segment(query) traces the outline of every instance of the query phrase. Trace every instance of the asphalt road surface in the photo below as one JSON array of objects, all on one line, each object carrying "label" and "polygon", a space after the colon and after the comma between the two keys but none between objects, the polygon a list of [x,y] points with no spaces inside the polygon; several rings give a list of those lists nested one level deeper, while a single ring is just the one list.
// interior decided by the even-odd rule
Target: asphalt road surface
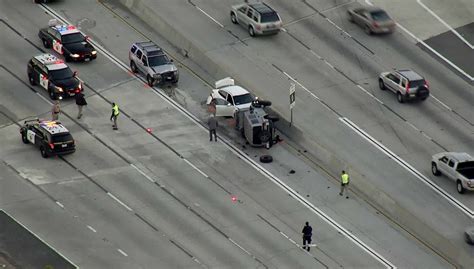
[{"label": "asphalt road surface", "polygon": [[[370,49],[341,34],[302,3],[289,7],[282,1],[271,1],[272,5],[281,10],[285,21],[309,18],[287,26],[287,32],[271,38],[248,39],[246,31],[230,24],[228,18],[229,1],[193,2],[230,28],[238,40],[186,1],[158,7],[161,16],[187,17],[175,24],[222,65],[222,70],[206,69],[206,62],[197,62],[182,56],[185,50],[168,44],[151,28],[114,4],[103,5],[93,0],[80,2],[60,1],[45,8],[25,2],[5,1],[1,3],[0,46],[5,53],[1,60],[1,147],[2,170],[12,175],[3,179],[16,185],[17,195],[8,192],[1,196],[3,209],[16,217],[81,268],[198,268],[202,267],[253,268],[324,268],[343,267],[376,268],[383,267],[444,268],[460,264],[469,265],[469,249],[462,243],[462,229],[472,221],[470,217],[361,137],[340,118],[347,117],[427,176],[429,171],[429,156],[441,147],[472,151],[472,129],[467,120],[472,112],[470,86],[433,59],[419,51],[406,55],[403,49],[416,50],[401,34],[374,40]],[[61,120],[71,131],[77,143],[77,153],[60,158],[43,159],[34,147],[21,143],[17,123],[28,117],[48,117],[51,105],[45,92],[28,84],[25,72],[27,60],[44,50],[36,32],[53,17],[44,10],[51,11],[77,25],[102,47],[97,60],[90,63],[69,64],[86,83],[87,108],[83,119],[75,120],[76,108],[72,100],[63,100]],[[255,93],[273,101],[275,110],[286,117],[288,79],[282,71],[298,79],[296,125],[303,133],[301,140],[291,144],[294,130],[286,130],[290,137],[288,145],[271,149],[277,161],[263,170],[251,161],[263,151],[249,149],[243,153],[229,143],[208,143],[206,130],[194,121],[206,118],[202,102],[210,91],[208,84],[225,73],[231,74]],[[151,89],[141,80],[127,72],[127,52],[132,41],[151,39],[165,45],[182,64],[178,88]],[[423,66],[434,93],[440,100],[455,108],[456,114],[431,99],[423,104],[398,105],[393,95],[376,90],[376,72],[401,63]],[[350,171],[356,188],[364,185],[393,206],[384,212],[416,215],[418,228],[425,228],[428,234],[412,234],[413,227],[404,227],[410,220],[381,215],[363,195],[342,199],[336,194],[338,173],[342,167]],[[299,248],[302,224],[309,220],[314,227],[317,246],[309,254]],[[433,179],[446,192],[471,208],[469,196],[456,195],[454,184],[444,179]],[[332,159],[334,165],[318,168],[318,144],[338,155]],[[109,120],[111,102],[117,102],[122,110],[119,120],[119,131],[113,131]],[[348,24],[351,33],[365,43],[374,38],[363,36],[359,28]],[[306,44],[345,74],[331,68],[301,44]],[[308,176],[289,177],[287,173],[290,168],[307,172]],[[342,116],[337,117],[315,99],[314,95],[320,96],[328,106]],[[172,100],[191,111],[191,115],[177,109]],[[343,10],[328,10],[329,15],[342,17]],[[446,253],[446,247],[459,252],[459,260],[453,259],[454,253]],[[362,86],[385,105],[360,90],[355,84]],[[409,122],[433,139],[428,139],[406,123]],[[442,240],[447,247],[432,246],[433,240]],[[437,89],[447,85],[455,88],[449,93]],[[57,219],[57,227],[49,225],[50,219]],[[289,184],[295,193],[280,187]]]}]

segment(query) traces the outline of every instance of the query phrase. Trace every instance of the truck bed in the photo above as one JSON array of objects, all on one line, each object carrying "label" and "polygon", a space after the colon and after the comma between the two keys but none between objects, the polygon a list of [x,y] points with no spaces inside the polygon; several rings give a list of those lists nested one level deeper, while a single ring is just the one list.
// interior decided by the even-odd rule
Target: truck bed
[{"label": "truck bed", "polygon": [[474,161],[467,161],[469,162],[465,162],[458,164],[457,171],[459,173],[465,177],[470,180],[473,180],[474,178]]}]

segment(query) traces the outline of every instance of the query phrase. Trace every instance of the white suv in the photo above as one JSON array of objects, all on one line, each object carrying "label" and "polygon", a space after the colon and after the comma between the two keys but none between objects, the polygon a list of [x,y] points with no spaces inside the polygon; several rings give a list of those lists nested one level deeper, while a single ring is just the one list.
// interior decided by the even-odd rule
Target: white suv
[{"label": "white suv", "polygon": [[231,21],[235,24],[239,24],[246,28],[251,36],[259,35],[272,34],[276,34],[281,30],[282,26],[282,21],[280,17],[277,12],[270,7],[264,3],[259,2],[259,3],[250,4],[246,3],[241,4],[232,6],[230,14]]},{"label": "white suv", "polygon": [[423,101],[427,99],[430,94],[429,87],[428,83],[422,76],[415,72],[407,69],[408,70],[398,70],[390,72],[384,72],[379,75],[379,86],[381,90],[388,89],[395,93],[396,93],[398,102],[402,103],[408,100],[414,99]]}]

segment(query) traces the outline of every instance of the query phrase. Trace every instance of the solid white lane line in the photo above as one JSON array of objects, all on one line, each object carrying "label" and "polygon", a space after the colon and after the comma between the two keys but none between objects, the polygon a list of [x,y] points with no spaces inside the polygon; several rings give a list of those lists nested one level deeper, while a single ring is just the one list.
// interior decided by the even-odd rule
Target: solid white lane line
[{"label": "solid white lane line", "polygon": [[222,28],[224,28],[223,24],[222,24],[207,13],[199,7],[196,5],[195,4],[196,9],[197,9],[213,21],[217,24]]},{"label": "solid white lane line", "polygon": [[417,170],[407,162],[387,148],[386,146],[379,142],[371,136],[361,128],[345,117],[342,117],[338,119],[350,128],[357,134],[363,138],[386,155],[392,160],[396,162],[406,170],[444,198],[453,205],[460,210],[470,218],[474,218],[474,212],[469,208],[456,199],[447,192],[437,185],[432,181]]},{"label": "solid white lane line", "polygon": [[135,169],[146,178],[151,182],[154,183],[157,182],[150,177],[144,172],[136,166],[133,164],[129,164]]},{"label": "solid white lane line", "polygon": [[[303,197],[277,177],[275,176],[258,163],[249,157],[241,150],[233,145],[231,141],[227,140],[224,136],[218,141],[221,143],[233,153],[287,193],[297,201],[317,215],[337,231],[345,236],[356,245],[382,264],[387,268],[396,268],[392,263],[370,247],[349,231]],[[204,127],[204,123],[174,100],[168,96],[160,93],[155,90],[153,92],[171,105],[184,116],[196,124],[198,127],[207,132],[207,128]],[[122,69],[127,72],[129,70],[124,67],[126,65],[113,55],[98,44],[94,45],[98,50],[102,50],[102,53],[113,63]],[[68,24],[69,22],[60,16],[53,10],[49,10],[40,5],[46,12]],[[321,100],[305,87],[285,73],[285,75],[299,85],[306,91],[316,99]],[[333,111],[323,103],[322,103],[328,110]],[[124,204],[123,204],[126,208],[130,208]]]},{"label": "solid white lane line", "polygon": [[87,224],[87,228],[91,230],[92,232],[97,233],[97,232],[92,226],[88,225]]},{"label": "solid white lane line", "polygon": [[470,80],[474,82],[474,77],[468,74],[463,70],[445,57],[437,51],[420,39],[413,34],[400,24],[396,23],[398,27],[408,34],[410,36],[416,41],[421,44],[428,49],[438,57],[444,61],[453,68],[460,73]]},{"label": "solid white lane line", "polygon": [[64,205],[58,201],[56,201],[56,204],[62,208],[64,209]]},{"label": "solid white lane line", "polygon": [[184,161],[193,168],[201,174],[206,178],[208,178],[210,177],[201,170],[189,161],[187,159],[183,158]]},{"label": "solid white lane line", "polygon": [[439,99],[432,95],[431,96],[431,97],[441,104],[443,106],[450,111],[453,111],[453,109],[452,109],[447,105],[443,102],[439,100]]},{"label": "solid white lane line", "polygon": [[128,257],[128,254],[123,251],[124,250],[118,249],[116,250],[123,255],[123,256]]},{"label": "solid white lane line", "polygon": [[231,238],[228,238],[229,242],[230,241],[235,245],[245,252],[250,256],[253,256],[251,253],[241,246]]},{"label": "solid white lane line", "polygon": [[417,0],[417,3],[420,5],[433,16],[440,22],[445,26],[455,35],[470,48],[474,50],[474,46],[468,41],[457,31],[453,28],[440,17],[433,11],[420,0]]},{"label": "solid white lane line", "polygon": [[115,196],[112,193],[108,192],[107,191],[107,195],[108,195],[113,199],[119,203],[121,205],[127,209],[127,210],[132,211],[133,211],[132,209],[123,202],[120,200]]}]

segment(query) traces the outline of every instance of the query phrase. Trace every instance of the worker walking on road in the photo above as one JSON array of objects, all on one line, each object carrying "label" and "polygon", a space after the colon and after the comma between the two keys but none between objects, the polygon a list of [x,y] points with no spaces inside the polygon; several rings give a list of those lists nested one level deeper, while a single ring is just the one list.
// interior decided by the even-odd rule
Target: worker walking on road
[{"label": "worker walking on road", "polygon": [[117,104],[113,103],[112,104],[112,114],[110,118],[111,121],[113,121],[113,130],[118,130],[117,121],[117,120],[119,113],[119,108]]},{"label": "worker walking on road", "polygon": [[87,103],[84,97],[84,94],[80,92],[75,95],[75,101],[78,108],[78,112],[77,119],[80,119],[82,116],[83,107],[87,105]]},{"label": "worker walking on road", "polygon": [[217,139],[216,130],[218,126],[218,122],[214,115],[215,114],[210,114],[208,121],[209,133],[209,137],[211,142],[212,141],[212,137],[214,134],[214,140],[217,141]]},{"label": "worker walking on road", "polygon": [[[345,189],[346,191],[347,194],[348,190],[346,190],[347,187],[348,189],[349,181],[349,175],[343,170],[341,174],[341,187],[339,195],[343,196]],[[345,197],[348,198],[348,196]]]},{"label": "worker walking on road", "polygon": [[56,121],[58,120],[60,111],[61,111],[60,108],[59,100],[55,100],[53,104],[51,112],[52,112],[52,121]]},{"label": "worker walking on road", "polygon": [[309,224],[309,222],[306,222],[304,227],[302,231],[303,235],[303,249],[305,249],[308,251],[310,251],[310,246],[312,239],[312,228]]}]

